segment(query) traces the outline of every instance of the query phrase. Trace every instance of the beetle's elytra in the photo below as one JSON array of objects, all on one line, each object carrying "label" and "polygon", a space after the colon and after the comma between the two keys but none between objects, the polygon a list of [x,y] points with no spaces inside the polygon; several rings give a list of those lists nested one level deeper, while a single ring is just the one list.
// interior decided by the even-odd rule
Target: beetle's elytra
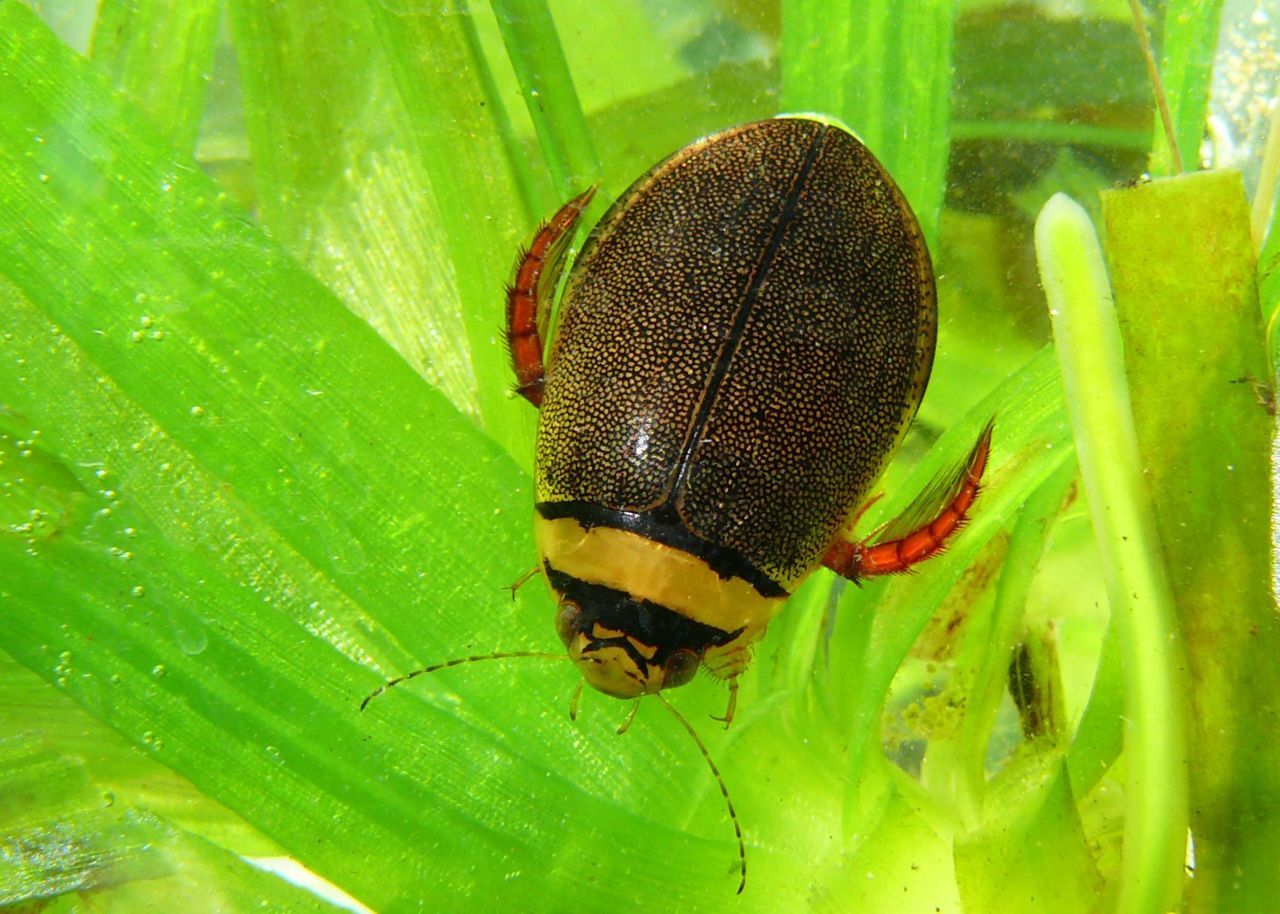
[{"label": "beetle's elytra", "polygon": [[[989,426],[967,460],[875,538],[855,542],[844,535],[917,411],[930,373],[938,324],[931,262],[915,217],[893,180],[864,145],[840,127],[804,117],[783,117],[735,127],[691,144],[654,167],[623,194],[590,233],[565,284],[559,328],[543,365],[549,312],[574,230],[594,191],[568,202],[538,233],[520,260],[508,296],[508,339],[519,392],[541,410],[536,455],[536,534],[542,574],[558,599],[556,629],[585,681],[611,696],[635,698],[688,682],[700,667],[730,684],[726,724],[733,718],[739,677],[769,622],[795,587],[820,564],[850,579],[900,571],[940,551],[976,498],[990,443]],[[387,684],[467,660],[537,655],[521,651],[436,664]],[[728,801],[727,790],[695,731],[676,713],[702,750]],[[745,846],[735,818],[743,881],[746,874]]]}]

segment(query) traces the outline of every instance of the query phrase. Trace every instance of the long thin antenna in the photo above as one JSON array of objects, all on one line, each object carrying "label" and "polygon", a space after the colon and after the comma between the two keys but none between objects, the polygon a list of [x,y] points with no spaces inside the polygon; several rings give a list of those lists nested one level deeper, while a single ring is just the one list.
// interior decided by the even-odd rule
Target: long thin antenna
[{"label": "long thin antenna", "polygon": [[698,747],[722,793],[728,813],[734,828],[739,850],[741,879],[736,893],[741,894],[745,888],[747,868],[745,844],[741,827],[726,784],[705,745],[690,723],[657,691],[653,695],[683,727]]},{"label": "long thin antenna", "polygon": [[1175,174],[1182,174],[1185,170],[1178,145],[1164,86],[1150,43],[1144,17],[1139,0],[1129,0],[1135,28],[1152,85],[1157,105],[1170,151]]},{"label": "long thin antenna", "polygon": [[466,663],[513,658],[531,658],[555,660],[568,660],[566,653],[557,653],[533,651],[510,651],[456,658],[421,668],[391,679],[364,698],[360,705],[360,711],[364,710],[373,699],[391,688],[419,676]]}]

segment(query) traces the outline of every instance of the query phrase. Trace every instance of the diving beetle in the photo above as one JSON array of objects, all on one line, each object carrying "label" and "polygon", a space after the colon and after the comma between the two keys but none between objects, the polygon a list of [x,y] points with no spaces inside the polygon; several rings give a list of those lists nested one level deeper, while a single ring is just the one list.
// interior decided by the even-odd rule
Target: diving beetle
[{"label": "diving beetle", "polygon": [[[976,499],[990,444],[989,425],[966,460],[928,490],[932,495],[872,537],[853,541],[846,533],[916,413],[932,368],[937,322],[935,279],[920,228],[900,189],[867,148],[844,128],[811,117],[787,116],[741,125],[696,141],[662,161],[633,183],[592,229],[565,282],[559,324],[544,364],[549,317],[575,229],[595,190],[588,190],[559,209],[520,256],[508,295],[507,336],[519,394],[541,410],[536,447],[535,533],[541,572],[557,599],[556,631],[586,683],[611,696],[630,700],[687,683],[700,668],[730,685],[724,723],[733,720],[739,678],[770,621],[797,586],[820,565],[850,580],[903,571],[940,551]],[[721,787],[738,835],[743,885],[746,848],[724,783],[693,728],[663,700],[697,742]],[[462,661],[542,653],[516,652],[450,661],[393,680],[385,686]]]}]

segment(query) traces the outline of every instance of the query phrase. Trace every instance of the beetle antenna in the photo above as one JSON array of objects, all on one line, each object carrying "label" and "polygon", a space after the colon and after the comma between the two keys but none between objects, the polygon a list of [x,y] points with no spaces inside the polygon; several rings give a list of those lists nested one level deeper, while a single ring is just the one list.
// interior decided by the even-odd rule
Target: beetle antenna
[{"label": "beetle antenna", "polygon": [[708,766],[723,796],[727,810],[735,831],[739,853],[741,878],[737,893],[741,894],[745,888],[747,868],[745,842],[740,824],[726,784],[704,743],[687,719],[658,692],[652,692],[653,696],[660,702],[683,727],[697,746]]},{"label": "beetle antenna", "polygon": [[422,675],[432,673],[443,669],[468,663],[492,660],[519,658],[530,658],[564,660],[568,659],[567,654],[536,651],[510,651],[456,658],[421,668],[391,679],[365,697],[360,704],[360,711],[364,711],[368,704],[375,698],[393,687]]}]

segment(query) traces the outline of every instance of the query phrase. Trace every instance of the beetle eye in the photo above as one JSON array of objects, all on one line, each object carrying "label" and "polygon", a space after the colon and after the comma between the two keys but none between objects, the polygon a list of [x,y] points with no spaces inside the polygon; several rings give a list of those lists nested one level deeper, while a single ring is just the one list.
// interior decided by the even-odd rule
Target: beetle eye
[{"label": "beetle eye", "polygon": [[685,684],[692,679],[698,668],[700,661],[694,652],[687,650],[677,650],[666,663],[664,670],[663,688],[670,688]]},{"label": "beetle eye", "polygon": [[564,600],[557,613],[555,624],[557,632],[562,642],[567,647],[575,636],[579,632],[578,623],[581,616],[581,607],[575,602]]}]

